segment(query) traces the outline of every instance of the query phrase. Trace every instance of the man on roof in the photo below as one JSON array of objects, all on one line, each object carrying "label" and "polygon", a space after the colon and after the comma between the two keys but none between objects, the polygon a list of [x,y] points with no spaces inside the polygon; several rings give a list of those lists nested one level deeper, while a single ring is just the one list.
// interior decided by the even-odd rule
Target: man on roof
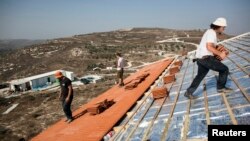
[{"label": "man on roof", "polygon": [[122,53],[116,53],[116,56],[118,60],[117,61],[117,76],[118,82],[117,82],[119,86],[120,87],[124,86],[123,77],[124,69],[125,65],[125,61],[121,54]]},{"label": "man on roof", "polygon": [[70,79],[64,76],[63,75],[61,71],[57,71],[55,74],[55,77],[59,80],[61,89],[59,95],[59,100],[63,101],[62,102],[63,111],[64,111],[66,118],[65,122],[68,122],[69,123],[73,121],[72,113],[71,109],[71,105],[73,98],[73,90],[72,86],[71,81]]},{"label": "man on roof", "polygon": [[193,94],[205,76],[206,76],[210,69],[219,72],[219,75],[217,83],[217,91],[220,93],[225,92],[223,93],[228,93],[232,92],[232,89],[225,86],[226,84],[229,71],[228,67],[221,62],[221,60],[225,59],[228,55],[228,51],[223,47],[219,46],[219,49],[215,48],[217,47],[217,35],[219,35],[223,33],[227,24],[226,19],[224,18],[218,18],[210,25],[210,29],[209,29],[205,32],[197,49],[196,54],[196,59],[198,67],[198,72],[196,76],[190,86],[185,93],[184,96],[190,99],[194,99],[196,98]]}]

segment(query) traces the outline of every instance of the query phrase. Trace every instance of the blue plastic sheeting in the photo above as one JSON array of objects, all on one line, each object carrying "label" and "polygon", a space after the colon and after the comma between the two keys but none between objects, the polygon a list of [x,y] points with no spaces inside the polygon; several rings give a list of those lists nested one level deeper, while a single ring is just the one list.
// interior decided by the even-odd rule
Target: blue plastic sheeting
[{"label": "blue plastic sheeting", "polygon": [[249,103],[242,93],[239,91],[235,91],[237,92],[234,92],[230,94],[226,95],[227,99],[229,103],[230,107],[232,107],[232,108],[237,106],[248,105]]},{"label": "blue plastic sheeting", "polygon": [[220,94],[216,95],[210,96],[208,98],[208,107],[210,111],[224,109],[222,108],[226,108],[226,107],[224,103],[223,99]]},{"label": "blue plastic sheeting", "polygon": [[226,87],[227,87],[231,88],[235,91],[239,89],[232,79],[228,78],[226,85]]},{"label": "blue plastic sheeting", "polygon": [[250,67],[246,67],[245,69],[249,72],[250,72]]},{"label": "blue plastic sheeting", "polygon": [[232,125],[232,122],[229,115],[227,110],[225,109],[224,111],[216,112],[218,111],[213,112],[209,112],[210,114],[210,120],[212,125],[230,125],[228,124]]},{"label": "blue plastic sheeting", "polygon": [[240,78],[241,77],[246,76],[246,73],[240,70],[237,71],[233,72],[232,71],[231,75],[236,78]]},{"label": "blue plastic sheeting", "polygon": [[238,122],[238,124],[246,125],[250,125],[250,119],[249,121],[250,117],[250,107],[248,104],[248,106],[243,108],[233,109],[233,112],[235,116],[236,114],[236,119]]},{"label": "blue plastic sheeting", "polygon": [[162,119],[164,118],[160,118],[156,120],[154,125],[149,136],[149,139],[153,141],[158,141],[160,140],[164,129],[164,125],[165,125],[167,121],[166,118]]},{"label": "blue plastic sheeting", "polygon": [[181,130],[183,126],[184,120],[184,118],[185,120],[184,115],[177,115],[179,116],[175,116],[173,117],[171,122],[169,128],[167,136],[167,140],[166,138],[167,141],[172,141],[176,140],[176,141],[181,139]]},{"label": "blue plastic sheeting", "polygon": [[188,111],[187,110],[188,101],[184,101],[186,102],[178,103],[177,104],[174,111],[174,115],[183,114],[184,114]]},{"label": "blue plastic sheeting", "polygon": [[248,88],[245,89],[245,90],[247,94],[248,97],[250,97],[250,87]]},{"label": "blue plastic sheeting", "polygon": [[189,130],[187,134],[187,138],[189,139],[196,138],[207,138],[207,134],[208,130],[207,126],[206,117],[205,113],[196,115],[190,117],[189,128]]},{"label": "blue plastic sheeting", "polygon": [[[226,86],[232,88],[234,91],[228,94],[217,93],[217,83],[218,73],[210,70],[205,78],[193,94],[199,98],[191,101],[184,97],[185,91],[190,85],[197,73],[197,67],[196,63],[193,63],[191,59],[187,59],[183,60],[183,65],[180,70],[176,75],[176,80],[169,91],[169,98],[163,103],[162,108],[159,103],[155,101],[149,96],[146,101],[131,119],[126,118],[119,124],[122,125],[129,120],[125,130],[116,137],[116,140],[125,140],[134,128],[135,130],[129,140],[136,141],[140,141],[144,136],[147,129],[150,128],[148,139],[154,141],[160,141],[163,134],[163,131],[167,129],[166,140],[172,141],[173,140],[181,140],[184,135],[188,139],[207,139],[207,115],[212,125],[233,124],[228,112],[228,108],[232,111],[233,115],[239,124],[250,124],[250,106],[249,102],[245,96],[244,92],[249,98],[250,94],[250,80],[249,76],[250,66],[249,60],[250,56],[248,51],[250,51],[250,46],[246,46],[246,44],[250,45],[250,33],[244,36],[244,42],[240,39],[236,38],[235,39],[223,42],[223,43],[231,52],[228,59],[223,60],[223,63],[228,66],[230,73]],[[227,107],[222,96],[224,95],[230,107]],[[156,114],[160,107],[161,108],[160,113]],[[153,123],[152,127],[148,127],[152,121]],[[184,128],[188,132],[183,134]],[[208,108],[209,113],[206,113],[206,108]],[[186,128],[183,123],[188,123]],[[173,108],[173,114],[169,115]],[[178,98],[176,103],[174,103],[177,97],[178,94]],[[146,111],[146,116],[142,116]],[[153,117],[157,117],[153,122]],[[206,101],[208,105],[205,107]],[[137,128],[135,125],[139,123]],[[132,111],[136,109],[133,107]],[[138,121],[142,118],[141,122]],[[169,122],[168,126],[165,125]],[[160,85],[164,85],[161,82]]]},{"label": "blue plastic sheeting", "polygon": [[165,105],[167,106],[163,106],[158,116],[163,118],[167,118],[169,115],[171,109],[173,105]]},{"label": "blue plastic sheeting", "polygon": [[200,113],[205,111],[204,98],[199,99],[194,101],[191,101],[190,114],[191,116],[191,114]]},{"label": "blue plastic sheeting", "polygon": [[249,76],[245,76],[243,77],[239,79],[238,78],[238,83],[239,83],[241,87],[246,88],[250,87],[250,80]]}]

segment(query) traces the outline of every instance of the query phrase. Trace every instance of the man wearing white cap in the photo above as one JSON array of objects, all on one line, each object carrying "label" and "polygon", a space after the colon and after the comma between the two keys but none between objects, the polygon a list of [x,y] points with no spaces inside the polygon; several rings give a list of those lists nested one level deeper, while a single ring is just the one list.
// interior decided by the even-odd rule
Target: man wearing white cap
[{"label": "man wearing white cap", "polygon": [[[197,49],[196,54],[198,68],[198,72],[196,76],[184,95],[186,97],[190,99],[195,99],[196,97],[192,95],[195,91],[199,85],[210,69],[219,72],[219,77],[217,83],[217,91],[220,92],[224,92],[228,93],[232,91],[232,89],[225,87],[225,83],[226,84],[229,71],[228,67],[219,61],[224,59],[225,59],[227,55],[227,51],[219,51],[216,49],[217,43],[217,34],[221,34],[225,29],[227,25],[226,19],[224,18],[218,18],[210,25],[210,29],[209,29],[205,32]],[[219,56],[220,60],[217,59],[214,55]]]}]

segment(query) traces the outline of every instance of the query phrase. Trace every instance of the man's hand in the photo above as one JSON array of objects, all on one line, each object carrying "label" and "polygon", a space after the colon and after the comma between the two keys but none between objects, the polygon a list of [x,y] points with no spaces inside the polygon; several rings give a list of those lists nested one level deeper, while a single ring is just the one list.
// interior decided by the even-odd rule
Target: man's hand
[{"label": "man's hand", "polygon": [[70,99],[68,96],[65,100],[67,104],[68,102],[69,104]]},{"label": "man's hand", "polygon": [[222,52],[221,52],[219,56],[221,60],[224,60],[227,56],[226,52],[224,51]]},{"label": "man's hand", "polygon": [[216,50],[219,51],[219,54],[216,55],[215,53],[214,55],[217,59],[221,61],[224,60],[229,53],[229,51],[222,45],[220,44],[216,46]]},{"label": "man's hand", "polygon": [[223,52],[224,51],[228,56],[229,52],[223,45],[217,45],[216,48],[218,51]]},{"label": "man's hand", "polygon": [[59,101],[60,100],[62,100],[62,94],[61,89],[58,96]]}]

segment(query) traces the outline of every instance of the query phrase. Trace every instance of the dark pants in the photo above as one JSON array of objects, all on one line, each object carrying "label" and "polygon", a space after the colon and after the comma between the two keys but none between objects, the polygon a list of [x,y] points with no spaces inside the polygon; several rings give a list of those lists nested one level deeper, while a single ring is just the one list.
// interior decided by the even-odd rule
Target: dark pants
[{"label": "dark pants", "polygon": [[198,72],[192,83],[188,89],[187,88],[187,93],[192,94],[193,94],[199,85],[200,83],[206,75],[210,69],[215,71],[219,72],[219,77],[217,83],[217,89],[221,89],[224,88],[227,81],[228,73],[229,75],[229,70],[227,66],[222,63],[217,59],[214,56],[210,56],[204,59],[197,59],[198,71]]},{"label": "dark pants", "polygon": [[124,85],[123,78],[124,69],[122,67],[121,70],[118,71],[117,74],[118,81],[119,85]]},{"label": "dark pants", "polygon": [[74,98],[71,98],[67,104],[66,100],[63,100],[62,103],[63,110],[68,120],[69,119],[73,119],[72,116],[71,106],[72,100]]}]

